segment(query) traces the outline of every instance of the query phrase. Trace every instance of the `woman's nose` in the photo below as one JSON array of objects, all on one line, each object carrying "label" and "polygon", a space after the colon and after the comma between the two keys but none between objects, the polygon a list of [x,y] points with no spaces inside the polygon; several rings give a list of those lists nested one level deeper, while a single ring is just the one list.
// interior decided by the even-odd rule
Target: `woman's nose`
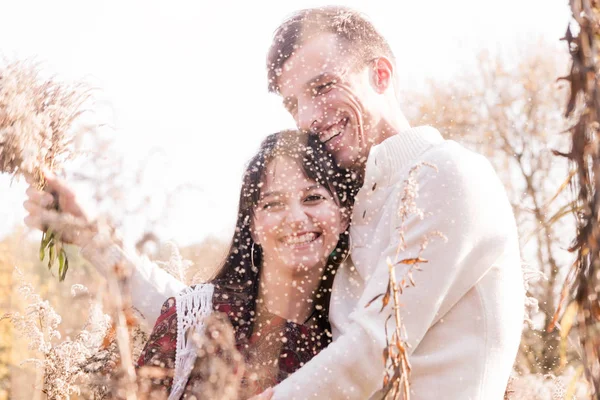
[{"label": "woman's nose", "polygon": [[286,222],[296,228],[305,224],[308,220],[308,216],[304,207],[300,204],[293,204],[288,207],[286,218]]}]

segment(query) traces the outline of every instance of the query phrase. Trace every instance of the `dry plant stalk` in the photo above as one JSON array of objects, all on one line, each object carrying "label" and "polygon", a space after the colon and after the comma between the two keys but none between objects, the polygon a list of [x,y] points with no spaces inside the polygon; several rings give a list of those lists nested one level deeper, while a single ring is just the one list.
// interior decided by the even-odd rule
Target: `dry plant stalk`
[{"label": "dry plant stalk", "polygon": [[[203,332],[189,331],[190,337],[194,344],[197,357],[190,374],[189,379],[181,398],[198,398],[214,400],[232,400],[250,397],[242,392],[242,379],[245,369],[243,357],[236,348],[233,328],[227,317],[220,313],[214,313],[206,318]],[[144,366],[137,369],[138,400],[153,399],[164,399],[168,397],[167,387],[168,379],[173,377],[173,369],[160,365],[158,366]]]},{"label": "dry plant stalk", "polygon": [[[107,281],[108,304],[112,325],[108,331],[108,337],[104,339],[103,345],[109,345],[114,341],[114,353],[119,355],[114,370],[110,371],[109,391],[112,398],[119,399],[136,400],[138,388],[133,353],[133,340],[138,323],[131,303],[130,276],[134,267],[123,253],[123,244],[113,228],[101,220],[96,221],[82,225],[81,221],[66,215],[59,214],[53,225],[56,231],[68,234],[76,233],[78,229],[90,230],[89,225],[93,223],[96,234],[89,245],[96,247],[98,251],[104,254],[109,273]],[[86,365],[89,360],[85,360],[81,365]]]},{"label": "dry plant stalk", "polygon": [[236,348],[233,328],[224,313],[213,313],[205,319],[205,329],[202,335],[195,333],[191,336],[196,345],[198,356],[190,376],[190,380],[185,392],[188,398],[200,398],[226,400],[233,400],[247,397],[242,395],[242,379],[245,369],[243,357]]},{"label": "dry plant stalk", "polygon": [[[8,314],[2,317],[10,320],[17,331],[29,339],[29,349],[37,352],[38,357],[25,360],[24,363],[34,363],[41,373],[43,380],[42,392],[51,400],[68,399],[73,394],[81,394],[80,385],[85,385],[89,378],[82,364],[96,352],[108,327],[108,320],[97,303],[90,300],[90,310],[89,317],[85,325],[74,340],[68,339],[58,343],[54,342],[62,337],[58,329],[61,322],[61,318],[49,303],[34,291],[33,286],[26,282],[21,272],[17,268],[16,273],[19,282],[18,291],[27,304],[24,315],[17,312]],[[74,297],[78,297],[79,293],[87,291],[82,285],[73,285],[71,292]]]},{"label": "dry plant stalk", "polygon": [[[407,219],[411,216],[416,216],[422,220],[426,216],[423,210],[417,207],[416,202],[418,195],[419,185],[415,175],[424,166],[432,168],[437,172],[437,167],[428,163],[422,163],[412,167],[404,184],[400,208],[398,212],[401,222],[399,229],[400,238],[394,259],[387,258],[389,274],[388,286],[385,293],[380,294],[367,303],[365,307],[369,307],[377,299],[382,298],[382,306],[380,312],[393,300],[392,313],[385,321],[386,347],[383,351],[385,370],[382,392],[385,399],[397,399],[410,400],[410,377],[411,367],[408,357],[407,350],[409,346],[406,342],[407,337],[400,312],[400,296],[406,288],[417,286],[413,277],[414,271],[420,271],[420,265],[429,262],[421,256],[434,236],[446,240],[445,236],[439,231],[427,233],[422,239],[418,255],[413,258],[399,259],[401,251],[406,250],[405,229]],[[408,269],[398,283],[395,271],[398,265],[409,265]],[[388,331],[388,323],[393,316],[395,321],[395,328],[390,338]]]},{"label": "dry plant stalk", "polygon": [[[116,340],[116,331],[113,324],[104,339],[100,350],[95,353],[82,364],[82,368],[89,375],[85,386],[81,387],[83,398],[92,398],[96,400],[113,399],[121,399],[126,398],[127,392],[123,387],[123,374],[121,370],[121,362],[119,346]],[[166,386],[153,384],[156,382],[163,382],[160,380],[172,376],[173,371],[166,368],[145,366],[136,370],[136,380],[135,393],[137,400],[146,400],[167,399]],[[139,326],[131,330],[130,338],[134,356],[139,355],[148,339],[147,335]]]},{"label": "dry plant stalk", "polygon": [[570,250],[577,253],[577,258],[566,278],[555,318],[549,329],[553,329],[565,303],[570,302],[562,316],[562,336],[565,341],[571,326],[577,326],[580,340],[583,349],[582,356],[586,370],[587,379],[591,382],[594,398],[600,398],[600,221],[600,123],[599,58],[598,47],[600,35],[600,4],[595,0],[571,0],[570,5],[572,10],[573,18],[579,26],[579,33],[574,36],[569,26],[565,38],[568,44],[572,61],[570,74],[563,79],[569,82],[571,91],[566,110],[566,116],[578,116],[577,122],[570,130],[572,137],[572,148],[569,154],[555,153],[567,157],[576,167],[574,186],[577,192],[577,236]]},{"label": "dry plant stalk", "polygon": [[172,242],[167,242],[168,248],[169,246],[171,253],[168,262],[156,261],[156,264],[170,274],[182,282],[191,285],[192,283],[187,277],[189,269],[193,264],[192,261],[184,259],[181,254],[176,244]]},{"label": "dry plant stalk", "polygon": [[[113,228],[102,221],[94,221],[96,235],[95,235],[91,244],[104,254],[110,271],[107,281],[109,297],[109,308],[112,324],[104,341],[103,345],[112,347],[113,359],[116,359],[114,369],[109,371],[108,394],[111,399],[117,399],[136,400],[144,397],[138,396],[139,386],[144,382],[139,382],[134,366],[134,347],[136,335],[136,330],[139,334],[138,322],[132,306],[131,298],[130,277],[135,266],[131,264],[123,253],[123,243]],[[78,220],[72,221],[63,218],[60,231],[78,228]],[[157,398],[155,396],[144,398]]]},{"label": "dry plant stalk", "polygon": [[[53,78],[42,78],[38,64],[26,61],[14,61],[0,67],[0,173],[6,173],[15,177],[22,176],[32,178],[37,184],[38,188],[43,189],[45,185],[41,170],[59,171],[64,162],[73,156],[72,138],[75,133],[74,127],[84,112],[83,106],[90,97],[90,91],[84,84],[67,84],[59,82]],[[42,262],[48,250],[48,266],[50,270],[57,261],[59,265],[58,273],[59,280],[64,280],[68,267],[68,260],[59,236],[48,230],[42,237],[40,255]],[[53,206],[58,209],[58,203]]]},{"label": "dry plant stalk", "polygon": [[[134,366],[132,338],[132,332],[137,325],[137,319],[134,314],[131,299],[130,277],[134,266],[124,261],[126,257],[119,255],[113,260],[108,260],[112,263],[111,272],[108,278],[108,291],[110,295],[110,305],[113,322],[114,336],[120,358],[119,367],[111,378],[116,382],[116,386],[119,390],[116,397],[128,400],[137,400],[137,378]],[[96,246],[122,252],[123,244],[111,227],[107,225],[98,225],[99,234],[94,239]]]}]

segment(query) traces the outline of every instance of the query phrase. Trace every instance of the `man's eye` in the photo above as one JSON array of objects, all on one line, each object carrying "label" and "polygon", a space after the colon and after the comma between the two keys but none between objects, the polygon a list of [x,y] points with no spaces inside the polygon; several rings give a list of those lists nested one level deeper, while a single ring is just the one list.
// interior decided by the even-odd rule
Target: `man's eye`
[{"label": "man's eye", "polygon": [[313,95],[318,95],[326,93],[332,88],[335,83],[336,82],[332,81],[324,84],[318,85],[313,89]]}]

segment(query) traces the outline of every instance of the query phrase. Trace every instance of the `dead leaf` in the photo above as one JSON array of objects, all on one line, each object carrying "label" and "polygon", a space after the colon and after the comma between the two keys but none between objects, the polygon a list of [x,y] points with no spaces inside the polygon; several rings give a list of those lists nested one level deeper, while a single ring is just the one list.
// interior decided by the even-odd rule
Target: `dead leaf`
[{"label": "dead leaf", "polygon": [[397,262],[396,265],[399,264],[405,264],[410,265],[424,263],[428,263],[428,260],[418,257],[414,258],[412,258],[404,259],[400,261]]}]

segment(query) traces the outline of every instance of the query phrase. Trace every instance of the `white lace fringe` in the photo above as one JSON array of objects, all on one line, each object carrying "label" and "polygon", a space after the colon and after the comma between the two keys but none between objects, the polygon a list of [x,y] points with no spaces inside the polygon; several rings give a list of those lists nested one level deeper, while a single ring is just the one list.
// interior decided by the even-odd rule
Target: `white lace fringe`
[{"label": "white lace fringe", "polygon": [[192,339],[192,333],[203,334],[205,326],[204,321],[205,317],[211,314],[212,310],[212,298],[215,287],[211,284],[201,284],[194,287],[189,287],[185,289],[176,296],[177,326],[177,341],[175,365],[173,384],[168,400],[179,400],[184,390],[195,362],[197,354],[196,348]]}]

